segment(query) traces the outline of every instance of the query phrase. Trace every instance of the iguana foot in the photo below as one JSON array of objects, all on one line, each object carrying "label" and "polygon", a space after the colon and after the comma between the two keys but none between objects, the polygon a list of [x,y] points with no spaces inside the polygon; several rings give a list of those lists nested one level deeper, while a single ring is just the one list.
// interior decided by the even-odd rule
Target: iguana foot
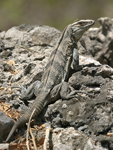
[{"label": "iguana foot", "polygon": [[76,97],[76,94],[79,93],[83,93],[90,96],[90,97],[94,97],[95,96],[84,91],[79,90],[75,90],[71,91],[70,87],[69,89],[69,84],[67,82],[63,82],[61,88],[60,95],[62,99],[68,99],[66,100]]},{"label": "iguana foot", "polygon": [[37,93],[39,88],[41,84],[41,82],[39,81],[35,81],[35,82],[31,84],[27,89],[25,84],[22,86],[23,85],[19,86],[12,86],[12,88],[19,88],[20,94],[21,95],[19,95],[21,100],[30,100],[34,95],[37,96]]}]

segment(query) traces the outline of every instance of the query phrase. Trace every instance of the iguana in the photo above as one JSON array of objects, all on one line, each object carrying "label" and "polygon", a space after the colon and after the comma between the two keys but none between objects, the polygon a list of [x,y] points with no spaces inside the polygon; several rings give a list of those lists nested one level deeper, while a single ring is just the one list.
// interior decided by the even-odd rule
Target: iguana
[{"label": "iguana", "polygon": [[34,109],[35,108],[36,108],[34,113],[33,116],[34,117],[38,115],[40,115],[39,114],[47,104],[58,99],[60,97],[59,96],[64,99],[68,99],[74,97],[75,93],[80,92],[78,91],[73,91],[70,93],[67,92],[68,86],[69,85],[65,82],[68,78],[70,68],[72,61],[75,66],[74,68],[76,68],[76,56],[74,61],[73,59],[73,52],[75,51],[74,55],[76,54],[77,50],[77,43],[79,39],[80,39],[84,32],[88,30],[94,23],[94,21],[92,20],[80,20],[80,21],[70,24],[65,28],[60,37],[54,49],[51,54],[48,62],[46,66],[41,80],[41,84],[38,89],[36,98],[34,102],[23,115],[23,116],[19,118],[12,128],[6,140],[6,142],[8,142],[15,131],[16,129],[24,124],[29,121],[30,116]]}]

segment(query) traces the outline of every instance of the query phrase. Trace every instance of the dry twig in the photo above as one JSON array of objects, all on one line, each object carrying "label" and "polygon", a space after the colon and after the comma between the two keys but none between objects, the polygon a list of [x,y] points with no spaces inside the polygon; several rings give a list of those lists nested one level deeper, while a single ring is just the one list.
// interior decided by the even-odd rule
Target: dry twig
[{"label": "dry twig", "polygon": [[30,150],[29,146],[29,142],[28,139],[30,126],[30,122],[34,113],[36,109],[36,107],[32,112],[31,117],[30,115],[29,121],[27,127],[26,140],[26,145],[28,150]]},{"label": "dry twig", "polygon": [[37,148],[34,136],[33,135],[31,128],[30,127],[30,132],[34,146],[34,149],[37,150]]},{"label": "dry twig", "polygon": [[48,127],[46,130],[46,135],[43,147],[44,150],[47,150],[47,144],[49,140],[49,136],[51,129],[51,127]]}]

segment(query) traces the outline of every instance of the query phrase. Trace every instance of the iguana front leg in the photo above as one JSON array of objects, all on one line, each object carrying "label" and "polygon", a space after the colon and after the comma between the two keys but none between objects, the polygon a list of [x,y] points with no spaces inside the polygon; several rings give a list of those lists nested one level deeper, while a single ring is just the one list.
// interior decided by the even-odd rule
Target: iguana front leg
[{"label": "iguana front leg", "polygon": [[95,97],[93,95],[88,93],[84,91],[79,90],[75,90],[71,91],[71,90],[68,83],[67,82],[63,82],[61,88],[60,93],[60,97],[63,99],[67,100],[75,97],[77,93],[83,93],[90,96],[91,97]]},{"label": "iguana front leg", "polygon": [[79,90],[75,90],[71,91],[71,90],[68,83],[67,82],[63,82],[61,88],[60,93],[60,97],[63,99],[67,100],[75,97],[77,93],[83,93],[90,96],[90,97],[94,97],[94,96],[84,91]]},{"label": "iguana front leg", "polygon": [[41,82],[40,81],[36,81],[33,83],[27,88],[23,86],[19,87],[20,89],[21,95],[20,93],[20,98],[23,100],[28,100],[32,98],[34,94],[36,97],[37,95],[37,93],[39,88],[41,84]]},{"label": "iguana front leg", "polygon": [[74,69],[75,71],[79,70],[79,56],[78,49],[76,48],[74,48],[73,52],[73,56],[72,65],[71,63],[72,69]]}]

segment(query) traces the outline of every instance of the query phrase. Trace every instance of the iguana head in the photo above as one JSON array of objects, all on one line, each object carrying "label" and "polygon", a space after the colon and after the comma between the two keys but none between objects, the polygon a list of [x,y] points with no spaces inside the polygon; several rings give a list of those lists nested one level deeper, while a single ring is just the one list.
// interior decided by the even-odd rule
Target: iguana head
[{"label": "iguana head", "polygon": [[72,23],[71,26],[71,33],[75,40],[78,41],[80,39],[84,32],[88,30],[95,22],[94,20],[80,20],[80,21]]}]

